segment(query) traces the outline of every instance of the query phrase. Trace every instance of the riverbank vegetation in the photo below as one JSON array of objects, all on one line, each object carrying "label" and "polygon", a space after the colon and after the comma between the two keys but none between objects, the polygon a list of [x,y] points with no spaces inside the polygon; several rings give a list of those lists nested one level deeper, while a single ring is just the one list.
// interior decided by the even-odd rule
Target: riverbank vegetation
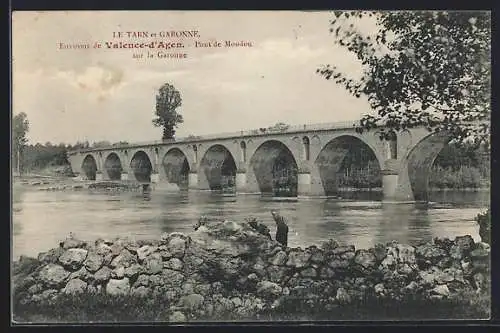
[{"label": "riverbank vegetation", "polygon": [[[465,145],[449,144],[444,147],[436,158],[429,175],[429,187],[435,189],[469,189],[490,188],[490,163],[489,156],[470,145]],[[361,149],[349,151],[345,158],[337,176],[337,180],[339,187],[371,189],[369,188],[381,188],[382,182],[380,168],[373,153]]]},{"label": "riverbank vegetation", "polygon": [[[201,316],[196,321],[206,322],[219,321],[325,321],[348,320],[397,320],[482,319],[490,318],[490,300],[489,293],[463,292],[447,299],[433,300],[416,297],[408,297],[402,300],[382,299],[375,296],[368,296],[363,300],[347,304],[326,306],[322,302],[313,300],[307,301],[290,298],[286,299],[280,306],[272,309],[265,309],[251,316],[239,316],[233,311],[227,311],[207,316]],[[55,301],[25,304],[14,298],[13,319],[18,322],[57,323],[84,322],[142,322],[151,321],[170,322],[173,318],[165,310],[169,308],[170,300],[165,297],[159,296],[145,298],[136,296],[114,296],[102,294],[82,294],[78,295],[63,295]]]}]

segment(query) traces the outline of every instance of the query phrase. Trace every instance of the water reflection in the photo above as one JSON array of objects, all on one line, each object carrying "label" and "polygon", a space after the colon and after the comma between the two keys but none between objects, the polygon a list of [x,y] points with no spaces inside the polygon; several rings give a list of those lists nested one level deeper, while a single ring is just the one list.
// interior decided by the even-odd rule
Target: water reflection
[{"label": "water reflection", "polygon": [[[157,238],[162,232],[190,232],[202,214],[212,219],[221,218],[243,221],[252,216],[266,224],[274,237],[276,227],[269,211],[277,210],[287,218],[289,226],[289,246],[305,247],[332,238],[343,244],[354,244],[358,248],[370,247],[377,243],[384,243],[394,240],[404,243],[416,244],[421,241],[427,241],[435,237],[453,237],[457,235],[470,234],[478,241],[478,233],[474,218],[489,200],[489,193],[466,192],[452,195],[448,193],[439,198],[435,192],[431,204],[392,204],[374,200],[316,199],[287,200],[249,195],[231,196],[206,192],[193,192],[163,193],[152,191],[146,199],[141,192],[125,193],[50,192],[29,190],[23,191],[14,191],[13,238],[13,251],[15,256],[22,254],[33,255],[51,248],[71,232],[83,239],[92,240],[99,238],[129,237],[138,239]],[[450,204],[450,198],[456,201]]]}]

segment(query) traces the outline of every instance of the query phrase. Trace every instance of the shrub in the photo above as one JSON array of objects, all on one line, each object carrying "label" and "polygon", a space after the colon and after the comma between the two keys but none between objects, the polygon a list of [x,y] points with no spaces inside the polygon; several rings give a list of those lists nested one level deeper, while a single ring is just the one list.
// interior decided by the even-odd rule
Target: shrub
[{"label": "shrub", "polygon": [[479,227],[479,234],[481,238],[482,242],[484,242],[490,244],[491,216],[491,212],[489,207],[487,211],[483,213],[479,213],[476,218],[477,223],[478,221]]}]

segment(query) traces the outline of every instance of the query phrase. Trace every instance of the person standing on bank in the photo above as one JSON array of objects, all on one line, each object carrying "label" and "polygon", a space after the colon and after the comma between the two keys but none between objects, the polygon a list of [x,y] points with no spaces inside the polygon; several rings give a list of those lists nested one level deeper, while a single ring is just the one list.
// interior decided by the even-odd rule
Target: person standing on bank
[{"label": "person standing on bank", "polygon": [[285,218],[281,216],[278,212],[274,211],[271,211],[272,216],[275,221],[277,227],[275,239],[284,246],[287,247],[288,231],[288,227],[285,221]]}]

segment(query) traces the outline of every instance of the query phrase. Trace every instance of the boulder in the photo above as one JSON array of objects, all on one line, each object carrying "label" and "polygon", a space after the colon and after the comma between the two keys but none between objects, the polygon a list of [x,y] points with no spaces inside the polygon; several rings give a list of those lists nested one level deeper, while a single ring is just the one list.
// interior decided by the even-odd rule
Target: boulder
[{"label": "boulder", "polygon": [[285,267],[279,266],[274,266],[272,265],[267,267],[266,272],[267,270],[267,275],[270,281],[277,283],[280,283],[284,278],[286,276],[287,270]]},{"label": "boulder", "polygon": [[43,289],[43,285],[39,284],[34,284],[28,288],[28,293],[33,295],[34,294],[40,293]]},{"label": "boulder", "polygon": [[380,264],[380,269],[383,270],[389,270],[396,266],[397,262],[397,260],[392,254],[388,254],[382,261]]},{"label": "boulder", "polygon": [[69,281],[68,282],[63,290],[64,294],[75,294],[84,293],[87,289],[87,283],[79,279],[73,279]]},{"label": "boulder", "polygon": [[453,244],[454,244],[454,242],[448,238],[441,238],[437,237],[433,239],[433,243],[438,247],[448,252]]},{"label": "boulder", "polygon": [[163,263],[163,267],[166,268],[174,270],[181,271],[184,265],[182,261],[180,259],[176,258],[172,258],[166,262]]},{"label": "boulder", "polygon": [[374,254],[366,250],[358,250],[355,255],[354,262],[365,269],[373,269],[377,264],[377,260]]},{"label": "boulder", "polygon": [[129,294],[130,288],[129,279],[125,277],[126,278],[120,279],[110,279],[107,284],[106,287],[106,293],[112,295],[125,295]]},{"label": "boulder", "polygon": [[288,257],[288,261],[286,262],[286,266],[298,268],[302,268],[305,267],[309,260],[311,256],[311,254],[304,251],[293,250],[289,253]]},{"label": "boulder", "polygon": [[87,257],[84,262],[85,268],[90,272],[95,272],[101,268],[103,264],[104,260],[103,256],[95,252],[92,251],[88,253]]},{"label": "boulder", "polygon": [[39,272],[39,277],[42,282],[47,286],[56,287],[61,285],[69,276],[70,272],[66,271],[62,266],[55,264],[50,263],[43,267]]},{"label": "boulder", "polygon": [[172,254],[172,256],[177,258],[182,259],[184,255],[186,247],[186,242],[184,238],[180,237],[174,237],[169,240],[167,247],[168,252]]},{"label": "boulder", "polygon": [[79,270],[76,271],[71,273],[69,277],[69,280],[75,279],[79,279],[84,281],[88,281],[92,279],[93,277],[93,275],[84,267],[86,266],[82,266]]},{"label": "boulder", "polygon": [[404,291],[408,293],[413,293],[417,291],[419,287],[418,283],[414,281],[411,281],[409,284],[404,287]]},{"label": "boulder", "polygon": [[202,295],[198,294],[190,294],[180,298],[179,303],[180,306],[191,311],[196,310],[202,307],[203,306],[204,298]]},{"label": "boulder", "polygon": [[140,274],[144,272],[144,271],[143,267],[140,264],[134,263],[132,265],[124,269],[124,275],[129,278],[134,278]]},{"label": "boulder", "polygon": [[224,221],[222,227],[223,230],[229,233],[235,233],[242,230],[243,228],[244,227],[240,224],[233,221]]},{"label": "boulder", "polygon": [[375,256],[377,261],[380,262],[385,258],[387,253],[387,249],[385,245],[384,244],[377,243],[374,247],[369,249],[369,251],[373,253]]},{"label": "boulder", "polygon": [[145,245],[137,249],[137,254],[139,261],[143,261],[146,257],[150,255],[154,252],[158,250],[158,248],[153,246],[147,245]]},{"label": "boulder", "polygon": [[339,255],[350,252],[354,254],[355,250],[355,246],[354,245],[351,245],[347,246],[339,246],[333,249],[332,250],[331,252],[335,255]]},{"label": "boulder", "polygon": [[279,285],[273,282],[269,281],[262,281],[257,284],[257,295],[266,298],[273,297],[277,297],[281,295],[282,289]]},{"label": "boulder", "polygon": [[111,268],[115,268],[119,266],[124,266],[122,267],[126,268],[130,266],[134,263],[138,263],[136,257],[127,250],[123,248],[122,247],[122,251],[111,261],[110,266]]},{"label": "boulder", "polygon": [[124,248],[120,243],[116,242],[117,243],[113,243],[110,247],[111,253],[113,256],[116,256],[120,254]]},{"label": "boulder", "polygon": [[140,286],[136,288],[131,288],[130,293],[131,295],[139,297],[146,297],[150,295],[151,294],[151,290],[148,288],[144,286]]},{"label": "boulder", "polygon": [[59,293],[60,292],[56,289],[47,289],[49,290],[45,290],[40,294],[40,298],[43,300],[53,300]]},{"label": "boulder", "polygon": [[97,254],[104,257],[105,256],[112,253],[113,252],[111,247],[103,242],[104,243],[99,243],[96,245],[95,252]]},{"label": "boulder", "polygon": [[443,285],[438,285],[431,290],[431,293],[442,297],[448,297],[450,294],[450,292],[447,285],[445,284]]},{"label": "boulder", "polygon": [[327,252],[331,252],[340,245],[335,241],[336,240],[330,239],[327,241],[322,242],[320,247],[323,251]]},{"label": "boulder", "polygon": [[183,274],[180,272],[173,270],[167,269],[163,269],[161,275],[166,286],[167,285],[176,287],[182,284],[185,278]]},{"label": "boulder", "polygon": [[424,263],[429,264],[435,264],[441,260],[441,259],[447,255],[446,251],[432,244],[425,244],[421,245],[416,248],[416,253],[417,257],[421,259]]},{"label": "boulder", "polygon": [[279,250],[274,256],[269,259],[269,262],[270,264],[279,266],[284,265],[287,261],[287,255],[285,251]]},{"label": "boulder", "polygon": [[146,268],[146,272],[150,274],[160,274],[163,268],[163,263],[161,255],[159,253],[155,253],[147,257],[144,261],[144,265]]},{"label": "boulder", "polygon": [[112,269],[111,276],[111,278],[116,279],[120,279],[124,277],[125,269],[123,266],[118,266],[120,267],[116,267],[113,271]]},{"label": "boulder", "polygon": [[323,263],[325,259],[325,257],[322,251],[318,249],[317,249],[311,252],[311,254],[310,261],[314,263],[319,264]]},{"label": "boulder", "polygon": [[186,317],[183,312],[179,311],[175,311],[169,316],[168,321],[171,322],[184,322],[186,321]]},{"label": "boulder", "polygon": [[300,276],[307,278],[315,278],[317,277],[317,273],[316,269],[312,267],[308,267],[300,272]]},{"label": "boulder", "polygon": [[[240,271],[240,268],[242,264],[242,259],[237,257],[238,258],[220,258],[216,261],[217,263],[217,269],[216,267],[217,272],[221,274],[226,279],[231,279],[239,275]],[[215,273],[214,275],[218,273],[213,272]]]},{"label": "boulder", "polygon": [[334,269],[333,269],[329,267],[322,267],[320,271],[320,278],[329,280],[335,277],[335,273]]},{"label": "boulder", "polygon": [[58,260],[64,267],[72,270],[76,270],[80,268],[85,260],[87,256],[88,251],[84,249],[78,248],[70,248],[61,255]]},{"label": "boulder", "polygon": [[138,276],[135,283],[134,282],[134,287],[143,286],[148,286],[150,281],[149,280],[150,276],[149,276],[145,274],[142,274]]},{"label": "boulder", "polygon": [[64,240],[64,241],[60,243],[60,247],[64,248],[62,249],[81,248],[85,248],[87,245],[87,243],[83,241],[72,237],[69,237]]},{"label": "boulder", "polygon": [[379,283],[374,286],[374,290],[377,295],[384,295],[386,294],[386,290],[384,285],[383,283]]},{"label": "boulder", "polygon": [[193,294],[195,293],[194,286],[192,283],[185,282],[182,286],[182,291],[180,292],[184,295],[188,295]]},{"label": "boulder", "polygon": [[413,246],[401,244],[397,244],[396,246],[398,253],[398,259],[399,263],[405,263],[409,265],[413,265],[416,264],[416,260],[415,249]]},{"label": "boulder", "polygon": [[349,260],[339,259],[341,258],[336,258],[334,259],[329,261],[328,264],[332,269],[337,270],[344,270],[348,268],[350,266],[351,262]]},{"label": "boulder", "polygon": [[97,283],[100,283],[108,281],[110,279],[112,270],[106,266],[105,266],[100,269],[94,274],[94,278]]}]

